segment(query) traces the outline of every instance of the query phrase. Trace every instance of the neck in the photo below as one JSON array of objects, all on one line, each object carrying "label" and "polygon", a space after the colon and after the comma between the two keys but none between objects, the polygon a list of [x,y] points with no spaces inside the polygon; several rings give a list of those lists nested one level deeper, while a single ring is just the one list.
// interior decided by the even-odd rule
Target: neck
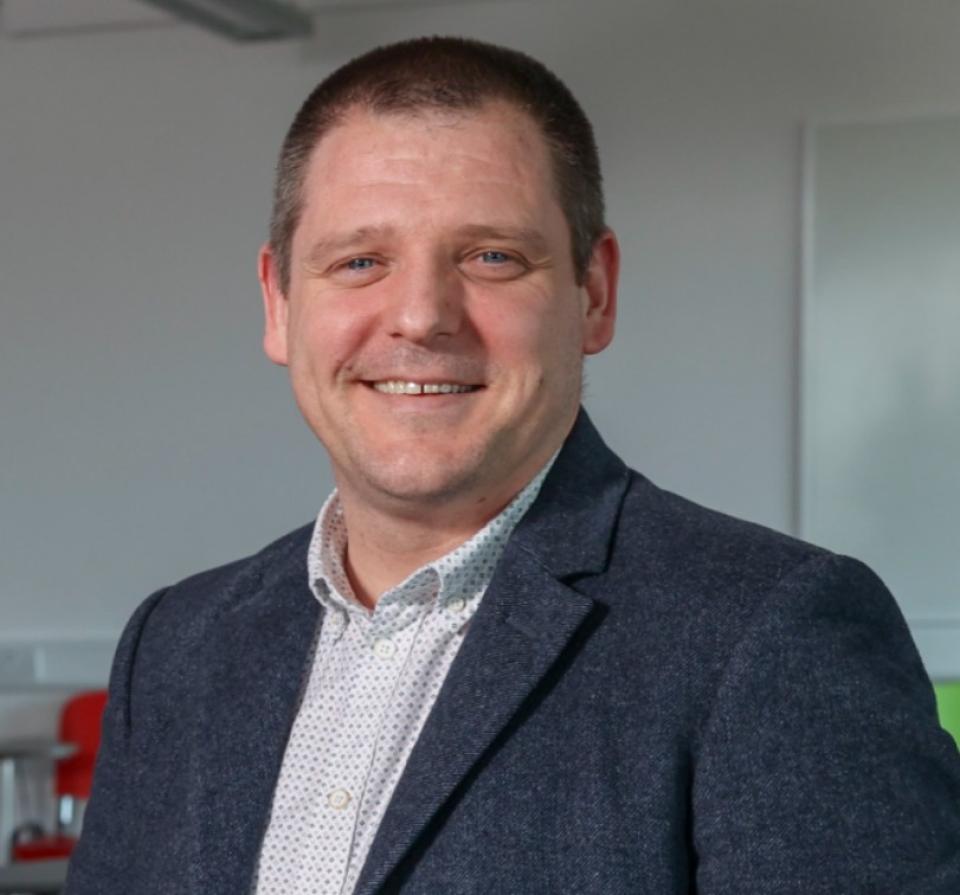
[{"label": "neck", "polygon": [[352,496],[349,490],[341,489],[339,494],[348,534],[344,567],[356,597],[367,608],[373,608],[381,594],[398,584],[419,568],[451,551],[469,539],[507,506],[517,491],[497,500],[478,500],[452,511],[450,507],[424,509],[417,513],[398,514],[384,511]]}]

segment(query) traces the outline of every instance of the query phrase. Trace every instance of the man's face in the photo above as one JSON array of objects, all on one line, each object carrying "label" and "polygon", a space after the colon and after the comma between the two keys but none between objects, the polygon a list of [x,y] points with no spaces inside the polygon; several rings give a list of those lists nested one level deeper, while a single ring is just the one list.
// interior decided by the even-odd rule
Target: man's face
[{"label": "man's face", "polygon": [[617,250],[612,233],[600,239],[585,284],[576,284],[567,223],[556,198],[548,149],[534,122],[515,108],[498,102],[466,114],[377,115],[357,110],[322,139],[312,155],[305,182],[303,215],[292,241],[290,283],[284,294],[269,249],[260,254],[266,313],[265,351],[272,360],[289,367],[295,397],[306,420],[330,454],[338,485],[345,494],[397,511],[462,500],[496,509],[523,485],[562,443],[578,410],[583,355],[603,350],[613,336]]}]

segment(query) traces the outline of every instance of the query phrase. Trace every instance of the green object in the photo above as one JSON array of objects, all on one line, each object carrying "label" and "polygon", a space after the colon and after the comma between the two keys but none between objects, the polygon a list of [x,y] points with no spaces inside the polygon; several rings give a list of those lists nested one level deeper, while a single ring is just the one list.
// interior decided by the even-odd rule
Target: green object
[{"label": "green object", "polygon": [[940,722],[943,728],[953,736],[959,747],[960,745],[960,681],[945,681],[934,684]]}]

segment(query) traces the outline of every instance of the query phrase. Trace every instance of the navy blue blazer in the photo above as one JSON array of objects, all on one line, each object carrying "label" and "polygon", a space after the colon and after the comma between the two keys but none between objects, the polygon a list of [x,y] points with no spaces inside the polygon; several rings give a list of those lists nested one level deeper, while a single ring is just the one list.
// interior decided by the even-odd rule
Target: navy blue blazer
[{"label": "navy blue blazer", "polygon": [[[880,581],[863,564],[711,511],[657,488],[610,453],[583,412],[533,506],[515,530],[400,780],[359,880],[356,895],[556,895],[816,893],[960,894],[960,758],[951,739],[937,725],[932,691],[901,614]],[[66,885],[71,895],[247,895],[321,614],[308,588],[305,555],[311,528],[305,526],[251,557],[191,578],[150,597],[132,617],[117,649],[93,794]]]}]

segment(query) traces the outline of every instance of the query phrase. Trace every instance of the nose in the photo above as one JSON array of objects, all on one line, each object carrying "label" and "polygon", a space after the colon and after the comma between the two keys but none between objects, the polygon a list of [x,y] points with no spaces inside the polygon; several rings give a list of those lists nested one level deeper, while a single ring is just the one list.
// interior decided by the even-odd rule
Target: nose
[{"label": "nose", "polygon": [[464,303],[463,285],[455,270],[435,260],[412,266],[400,276],[392,277],[394,290],[390,300],[387,323],[391,336],[419,344],[426,344],[456,335],[463,325]]}]

